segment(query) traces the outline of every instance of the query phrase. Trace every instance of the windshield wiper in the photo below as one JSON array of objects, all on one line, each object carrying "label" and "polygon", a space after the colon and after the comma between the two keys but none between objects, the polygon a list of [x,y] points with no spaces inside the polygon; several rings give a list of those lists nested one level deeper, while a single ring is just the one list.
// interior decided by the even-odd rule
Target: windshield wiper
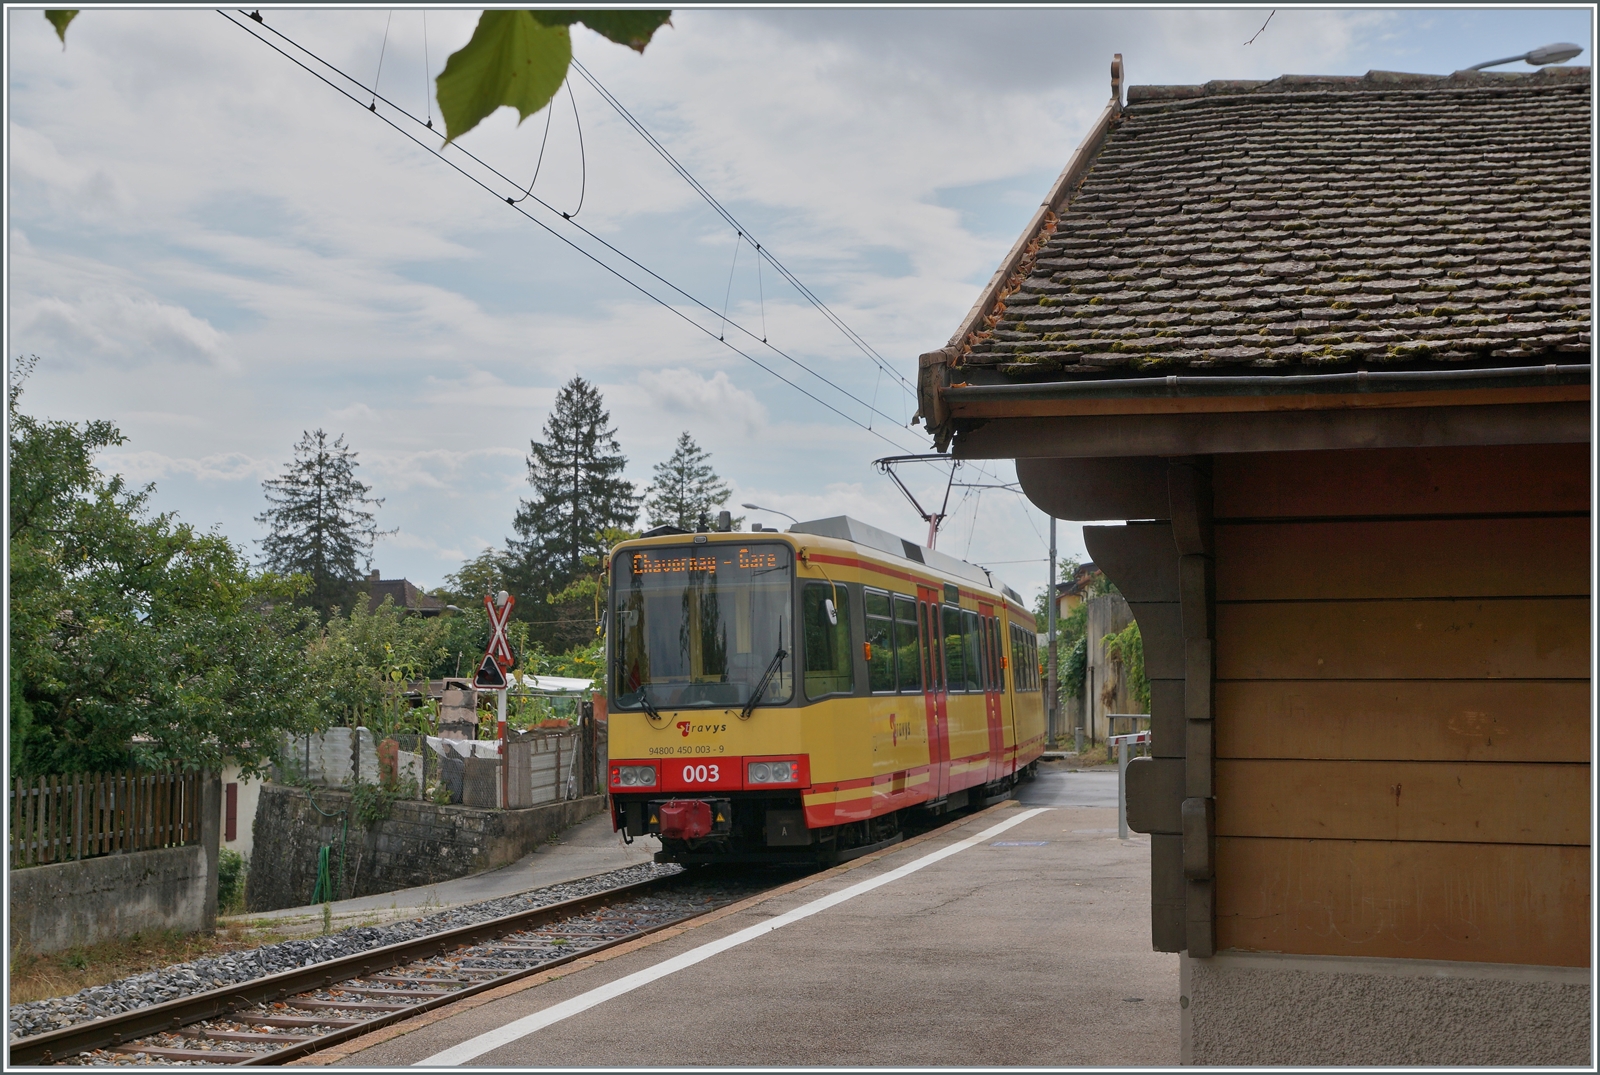
[{"label": "windshield wiper", "polygon": [[648,699],[646,688],[641,687],[639,694],[639,703],[652,721],[659,721],[662,719],[659,712]]},{"label": "windshield wiper", "polygon": [[740,714],[740,719],[748,720],[754,708],[763,695],[772,677],[781,663],[788,655],[786,650],[779,647],[752,695]]}]

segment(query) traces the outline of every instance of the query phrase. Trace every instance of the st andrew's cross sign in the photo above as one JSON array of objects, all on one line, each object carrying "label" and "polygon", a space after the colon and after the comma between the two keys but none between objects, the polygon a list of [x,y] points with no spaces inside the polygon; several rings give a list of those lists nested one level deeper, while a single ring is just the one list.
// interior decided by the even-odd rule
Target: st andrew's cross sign
[{"label": "st andrew's cross sign", "polygon": [[507,627],[515,601],[514,596],[502,590],[498,595],[485,595],[484,600],[490,628],[490,639],[484,659],[474,680],[474,685],[480,688],[503,690],[507,685],[505,671],[513,667],[514,659],[507,635]]}]

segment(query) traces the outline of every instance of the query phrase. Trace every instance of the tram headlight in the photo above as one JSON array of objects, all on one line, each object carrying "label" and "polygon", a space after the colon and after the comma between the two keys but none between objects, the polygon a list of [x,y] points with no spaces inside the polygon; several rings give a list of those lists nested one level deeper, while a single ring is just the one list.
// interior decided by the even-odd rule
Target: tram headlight
[{"label": "tram headlight", "polygon": [[613,767],[612,774],[613,785],[625,787],[647,787],[656,785],[656,772],[654,766],[636,765],[621,765]]},{"label": "tram headlight", "polygon": [[798,782],[799,774],[798,762],[790,761],[768,761],[764,762],[751,762],[748,768],[748,784],[781,784]]}]

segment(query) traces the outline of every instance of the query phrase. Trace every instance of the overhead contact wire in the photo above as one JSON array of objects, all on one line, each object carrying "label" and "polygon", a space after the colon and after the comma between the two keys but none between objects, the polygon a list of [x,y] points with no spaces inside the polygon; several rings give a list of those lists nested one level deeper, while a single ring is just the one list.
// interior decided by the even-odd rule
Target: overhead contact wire
[{"label": "overhead contact wire", "polygon": [[[512,200],[509,196],[503,196],[508,203],[515,205],[519,201],[530,198],[552,213],[561,217],[588,237],[702,310],[708,315],[720,317],[718,311],[620,249],[601,236],[593,232],[564,212],[557,209],[537,196],[531,194],[531,184],[523,199]],[[759,340],[775,353],[855,403],[897,425],[904,426],[904,421],[884,412],[805,364],[744,326],[736,320],[724,318],[726,322],[753,341]],[[263,23],[266,29],[295,48],[309,56],[353,85],[366,89],[360,82],[341,69],[274,28]],[[521,184],[455,142],[451,147],[498,178],[520,190]],[[382,100],[393,109],[415,123],[421,124],[417,117],[401,106],[380,94],[376,98]],[[429,151],[445,160],[442,155],[428,147]],[[892,369],[887,369],[891,376],[899,377]],[[757,249],[765,254],[765,249],[758,245]],[[865,430],[870,426],[862,425]]]},{"label": "overhead contact wire", "polygon": [[[718,338],[710,330],[645,288],[596,256],[536,218],[510,199],[502,195],[480,179],[382,114],[369,109],[390,127],[487,192],[499,199],[505,201],[528,220],[575,251],[581,254],[603,269],[670,312],[675,316],[714,339]],[[792,381],[726,340],[718,340],[726,347],[813,401],[859,428],[902,451],[907,449],[902,445],[856,419]],[[220,9],[215,9],[228,21],[265,45],[359,106],[359,98],[298,59],[242,24]],[[709,311],[714,312],[656,274],[640,265],[641,269]],[[318,57],[318,62],[323,63],[357,86],[361,85],[331,64],[327,64]],[[309,55],[316,56],[279,32],[273,31]],[[415,122],[415,118],[385,98],[385,103],[406,115]],[[486,168],[502,179],[507,178],[485,163]],[[580,230],[604,243],[580,226]],[[468,152],[470,158],[482,164]],[[634,264],[639,265],[631,259],[627,259]],[[535,197],[535,201],[545,204]],[[628,257],[616,251],[621,256]]]},{"label": "overhead contact wire", "polygon": [[591,85],[647,142],[731,227],[745,235],[761,255],[861,351],[898,381],[904,389],[914,394],[914,386],[895,370],[861,337],[765,248],[755,241],[736,219],[617,99],[574,57],[572,64]]}]

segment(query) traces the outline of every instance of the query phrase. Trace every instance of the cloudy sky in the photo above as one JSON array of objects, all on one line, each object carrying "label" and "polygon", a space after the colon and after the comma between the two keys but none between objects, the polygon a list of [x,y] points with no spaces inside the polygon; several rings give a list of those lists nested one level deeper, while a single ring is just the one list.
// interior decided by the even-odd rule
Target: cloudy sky
[{"label": "cloudy sky", "polygon": [[[256,548],[262,481],[282,469],[303,429],[346,436],[383,507],[374,567],[430,587],[482,548],[503,542],[526,481],[525,455],[560,385],[577,373],[601,386],[634,480],[642,485],[685,428],[710,452],[738,502],[753,501],[804,519],[846,513],[914,538],[926,529],[871,459],[927,449],[907,389],[919,353],[944,344],[1107,98],[1111,53],[1123,53],[1130,85],[1388,69],[1439,74],[1557,41],[1591,43],[1588,9],[1280,9],[1250,45],[1270,9],[1151,9],[678,11],[642,57],[575,27],[574,54],[755,238],[883,360],[881,366],[743,246],[732,229],[578,77],[547,119],[501,111],[459,143],[484,164],[448,150],[491,194],[382,120],[440,144],[395,109],[428,116],[428,81],[470,36],[477,9],[262,10],[268,25],[394,103],[352,101],[210,10],[86,10],[61,46],[39,10],[8,10],[7,354],[41,356],[22,400],[30,413],[64,419],[113,418],[129,439],[102,464],[156,488],[155,506]],[[957,489],[939,548],[991,566],[1025,594],[1043,587],[1045,518],[1007,489]],[[560,240],[626,266],[560,212],[704,305],[629,267],[664,306]],[[941,494],[947,471],[927,465],[906,472],[924,502]],[[962,468],[958,482],[1011,483],[1009,465]],[[534,189],[522,216],[503,201],[513,186],[484,167]],[[1082,551],[1079,529],[1062,524],[1062,553]]]}]

